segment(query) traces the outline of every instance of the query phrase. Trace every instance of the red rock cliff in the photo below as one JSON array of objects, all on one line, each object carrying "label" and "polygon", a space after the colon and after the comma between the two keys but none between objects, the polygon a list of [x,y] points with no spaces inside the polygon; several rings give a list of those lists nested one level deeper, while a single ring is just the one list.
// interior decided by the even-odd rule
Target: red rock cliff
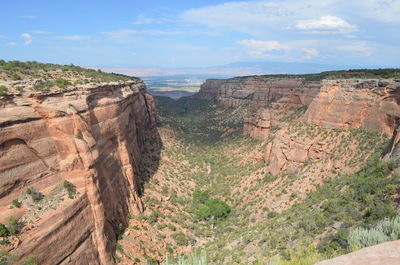
[{"label": "red rock cliff", "polygon": [[398,104],[400,103],[400,80],[380,80],[376,79],[366,80],[351,79],[347,80],[325,80],[319,94],[310,105],[303,120],[307,123],[321,126],[327,128],[349,129],[353,128],[364,127],[370,130],[385,133],[389,135],[392,134],[397,120],[400,116],[400,109]]},{"label": "red rock cliff", "polygon": [[208,80],[201,86],[200,95],[206,95],[214,97],[220,106],[229,107],[233,107],[244,104],[251,104],[257,107],[271,105],[275,108],[279,108],[296,107],[309,104],[318,93],[320,88],[320,82],[306,81],[302,78],[278,78],[262,76],[250,76],[248,77],[240,77],[223,80]]},{"label": "red rock cliff", "polygon": [[[153,98],[146,92],[144,83],[139,80],[122,83],[111,83],[77,88],[72,91],[35,94],[28,97],[17,96],[4,99],[0,106],[0,221],[4,223],[5,219],[10,216],[19,216],[21,225],[20,232],[13,245],[13,252],[18,253],[20,261],[34,255],[38,264],[114,264],[112,253],[114,249],[119,226],[126,223],[127,214],[134,214],[142,210],[141,200],[138,196],[138,178],[137,171],[140,160],[146,132],[155,122]],[[27,199],[26,191],[29,187],[44,195],[38,206]],[[75,185],[77,192],[72,199],[67,197],[62,189],[62,183],[66,180]],[[14,198],[23,202],[21,208],[10,207]]]}]

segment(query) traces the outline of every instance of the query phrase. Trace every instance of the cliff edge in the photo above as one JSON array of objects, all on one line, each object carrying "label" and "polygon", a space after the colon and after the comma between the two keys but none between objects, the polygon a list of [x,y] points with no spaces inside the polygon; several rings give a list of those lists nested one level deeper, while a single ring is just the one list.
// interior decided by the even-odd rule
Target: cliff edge
[{"label": "cliff edge", "polygon": [[83,85],[67,91],[39,92],[17,96],[7,95],[0,100],[0,222],[5,223],[10,216],[18,218],[17,235],[11,237],[11,243],[7,250],[16,255],[19,261],[33,256],[38,264],[113,264],[114,260],[112,256],[119,231],[127,222],[127,215],[140,212],[143,208],[139,193],[140,177],[137,173],[145,140],[145,136],[155,123],[155,119],[153,98],[147,92],[143,82],[139,79],[124,82],[104,83],[93,85]]}]

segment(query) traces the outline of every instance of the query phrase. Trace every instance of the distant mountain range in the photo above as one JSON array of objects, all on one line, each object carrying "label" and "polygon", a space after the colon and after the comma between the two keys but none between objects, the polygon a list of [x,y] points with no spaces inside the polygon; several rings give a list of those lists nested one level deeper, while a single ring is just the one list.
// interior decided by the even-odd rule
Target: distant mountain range
[{"label": "distant mountain range", "polygon": [[284,62],[237,62],[221,66],[207,67],[177,68],[153,68],[131,67],[93,67],[106,72],[112,72],[135,76],[142,77],[167,76],[184,77],[192,76],[211,78],[225,78],[239,76],[269,74],[295,74],[318,73],[324,71],[353,69],[364,68],[380,68],[375,66],[376,67],[359,66],[355,65],[351,66],[335,65],[308,63]]}]

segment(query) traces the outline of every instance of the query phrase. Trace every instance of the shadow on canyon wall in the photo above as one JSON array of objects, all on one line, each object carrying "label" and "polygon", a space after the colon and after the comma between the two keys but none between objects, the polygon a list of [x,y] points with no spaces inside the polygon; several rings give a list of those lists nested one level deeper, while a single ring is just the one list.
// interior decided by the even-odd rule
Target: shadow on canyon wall
[{"label": "shadow on canyon wall", "polygon": [[[145,96],[141,93],[125,99],[120,91],[113,91],[112,95],[108,94],[107,97],[114,97],[119,99],[116,109],[108,110],[119,114],[117,119],[101,121],[100,117],[105,114],[104,110],[95,111],[102,108],[99,104],[99,100],[104,97],[104,90],[99,93],[87,98],[90,114],[88,123],[92,134],[95,139],[99,156],[90,168],[95,169],[98,176],[97,180],[101,195],[100,199],[104,207],[106,223],[105,228],[105,234],[117,236],[114,238],[110,237],[106,250],[112,254],[115,250],[116,241],[128,224],[130,215],[143,211],[143,206],[140,198],[143,193],[145,185],[157,171],[160,163],[161,151],[163,145],[159,134],[156,125],[152,123]],[[132,206],[132,195],[135,201]]]}]

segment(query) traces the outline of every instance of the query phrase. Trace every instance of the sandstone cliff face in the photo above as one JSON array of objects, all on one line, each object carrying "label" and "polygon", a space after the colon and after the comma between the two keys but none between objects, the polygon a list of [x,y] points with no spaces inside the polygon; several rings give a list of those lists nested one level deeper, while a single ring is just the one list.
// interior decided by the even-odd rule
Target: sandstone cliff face
[{"label": "sandstone cliff face", "polygon": [[224,79],[208,79],[207,81],[200,86],[200,90],[199,91],[198,96],[204,98],[210,98],[215,99],[218,94],[218,91],[222,84],[226,82],[226,80]]},{"label": "sandstone cliff face", "polygon": [[[361,128],[391,135],[395,128],[400,116],[399,98],[400,94],[400,82],[393,80],[347,80],[323,81],[323,86],[320,93],[311,103],[303,118],[306,123],[312,126],[317,126],[329,130],[333,129],[346,130]],[[308,160],[316,162],[322,159],[328,159],[329,163],[326,165],[328,169],[335,169],[332,163],[332,150],[336,146],[331,146],[325,141],[326,136],[309,137],[297,142],[289,132],[284,128],[276,134],[274,141],[267,146],[266,155],[266,161],[270,163],[270,174],[276,175],[289,168],[303,164]],[[396,154],[396,143],[398,143],[398,134],[393,139],[392,147],[387,152],[392,156]],[[340,159],[336,158],[335,163],[339,163]]]},{"label": "sandstone cliff face", "polygon": [[256,139],[262,140],[268,137],[270,133],[271,127],[271,116],[270,111],[269,109],[261,108],[255,114],[248,118],[244,119],[243,132],[245,134],[247,134]]},{"label": "sandstone cliff face", "polygon": [[[18,216],[24,223],[13,250],[20,255],[20,260],[34,255],[38,264],[114,264],[112,254],[120,224],[126,224],[127,213],[134,214],[142,210],[141,200],[138,196],[138,182],[141,178],[136,173],[139,165],[146,132],[155,122],[153,98],[146,92],[144,83],[139,80],[122,83],[113,83],[82,87],[66,92],[52,92],[32,95],[28,97],[17,96],[3,99],[0,108],[0,219],[3,223],[8,216]],[[50,206],[35,207],[34,203],[23,201],[21,208],[10,208],[11,200],[24,198],[29,187],[45,195],[44,199]],[[72,200],[64,195],[58,189],[66,179],[76,186],[77,193]]]},{"label": "sandstone cliff face", "polygon": [[385,133],[391,136],[397,120],[400,116],[400,109],[398,104],[400,103],[400,80],[379,80],[375,79],[369,80],[363,80],[351,79],[349,80],[325,80],[319,94],[310,105],[303,120],[307,123],[329,128],[347,129],[361,127],[367,128],[369,130]]},{"label": "sandstone cliff face", "polygon": [[261,76],[250,76],[248,77],[240,77],[224,80],[208,80],[201,86],[200,95],[212,95],[220,106],[227,107],[235,107],[244,104],[250,104],[257,107],[266,106],[271,106],[275,108],[279,108],[298,107],[304,105],[308,105],[318,93],[320,88],[320,82],[305,81],[303,78],[277,78]]}]

